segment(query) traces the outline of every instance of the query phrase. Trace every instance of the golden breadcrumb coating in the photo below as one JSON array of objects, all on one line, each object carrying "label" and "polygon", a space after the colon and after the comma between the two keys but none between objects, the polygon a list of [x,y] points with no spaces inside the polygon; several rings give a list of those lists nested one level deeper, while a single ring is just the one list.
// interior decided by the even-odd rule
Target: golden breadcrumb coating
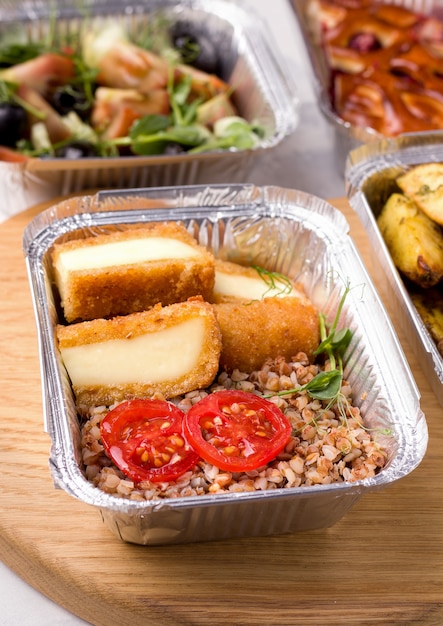
[{"label": "golden breadcrumb coating", "polygon": [[100,319],[57,327],[57,338],[62,357],[71,381],[78,405],[97,406],[103,404],[107,405],[127,399],[149,397],[160,394],[167,399],[211,384],[218,371],[221,346],[221,336],[212,305],[205,302],[199,296],[184,302],[163,307],[159,304],[147,311],[108,319]]},{"label": "golden breadcrumb coating", "polygon": [[[163,306],[186,300],[194,295],[201,295],[207,300],[212,292],[214,281],[214,256],[196,241],[183,225],[171,222],[149,224],[139,228],[133,228],[108,234],[74,240],[55,245],[52,255],[56,283],[60,296],[65,319],[69,322],[106,318],[143,311],[160,302]],[[84,253],[88,255],[87,266],[78,268],[68,265],[69,253],[78,255]],[[146,249],[147,261],[139,258],[132,261],[127,257],[135,247],[144,255]],[[106,249],[111,251],[105,263],[100,265],[93,256],[95,246],[96,255],[102,256]],[[119,261],[118,245],[125,245],[129,242],[134,244],[126,247]]]},{"label": "golden breadcrumb coating", "polygon": [[261,274],[253,267],[244,267],[234,263],[215,260],[216,278],[212,299],[222,335],[222,351],[220,359],[220,366],[230,372],[237,368],[242,371],[249,372],[260,369],[267,358],[283,357],[288,360],[299,352],[305,352],[310,360],[313,360],[313,353],[320,343],[318,311],[303,290],[302,286],[285,279],[281,282],[278,274]]},{"label": "golden breadcrumb coating", "polygon": [[304,352],[312,362],[313,353],[319,344],[319,328],[318,315],[314,306],[299,298],[269,298],[264,300],[247,303],[222,303],[214,305],[222,336],[222,351],[219,364],[230,373],[235,369],[245,372],[251,372],[261,368],[267,358],[283,357],[289,360],[300,352]]}]

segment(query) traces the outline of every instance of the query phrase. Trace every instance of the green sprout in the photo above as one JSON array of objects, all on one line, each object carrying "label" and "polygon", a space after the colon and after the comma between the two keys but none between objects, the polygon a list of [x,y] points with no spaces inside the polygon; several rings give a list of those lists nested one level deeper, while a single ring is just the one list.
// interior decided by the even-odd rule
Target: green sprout
[{"label": "green sprout", "polygon": [[346,298],[351,289],[347,282],[334,319],[328,333],[328,329],[324,313],[319,313],[320,334],[321,342],[315,351],[313,356],[317,356],[324,353],[329,360],[329,370],[320,372],[307,383],[298,387],[287,390],[281,391],[275,394],[270,394],[266,397],[279,396],[286,396],[305,391],[314,399],[329,401],[328,408],[341,399],[341,388],[343,380],[343,357],[352,339],[352,331],[348,328],[337,330],[338,324]]},{"label": "green sprout", "polygon": [[256,270],[260,277],[269,287],[262,297],[265,298],[268,293],[272,293],[272,295],[281,295],[290,294],[293,288],[291,280],[286,276],[277,272],[267,270],[259,266],[253,265],[253,269]]}]

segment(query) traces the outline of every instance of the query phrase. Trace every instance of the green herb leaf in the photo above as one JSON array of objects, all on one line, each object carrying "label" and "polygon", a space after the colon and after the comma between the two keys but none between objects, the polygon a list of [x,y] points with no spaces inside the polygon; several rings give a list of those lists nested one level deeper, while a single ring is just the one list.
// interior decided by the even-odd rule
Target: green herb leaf
[{"label": "green herb leaf", "polygon": [[290,294],[293,288],[292,283],[288,277],[280,273],[267,270],[259,266],[251,266],[256,270],[260,277],[269,287],[262,297],[265,298],[269,292],[272,296]]},{"label": "green herb leaf", "polygon": [[4,80],[0,80],[0,103],[9,102],[14,102],[14,95],[17,88],[17,85]]},{"label": "green herb leaf", "polygon": [[337,327],[341,314],[345,300],[350,290],[348,283],[342,296],[333,322],[328,332],[325,315],[320,313],[319,318],[321,342],[313,354],[317,356],[324,353],[329,360],[329,370],[320,372],[308,383],[299,387],[272,394],[280,396],[292,395],[295,393],[305,391],[314,399],[325,400],[330,401],[330,405],[339,400],[341,392],[341,388],[343,380],[343,371],[342,358],[348,347],[352,339],[352,331],[346,327],[337,331]]},{"label": "green herb leaf", "polygon": [[44,47],[42,44],[34,43],[12,43],[0,48],[0,67],[9,67],[32,59],[36,57],[44,51]]},{"label": "green herb leaf", "polygon": [[169,116],[161,115],[146,115],[135,122],[132,126],[130,132],[130,138],[134,141],[138,139],[139,137],[153,135],[168,129],[171,123]]},{"label": "green herb leaf", "polygon": [[301,388],[301,390],[306,390],[312,398],[322,400],[329,400],[336,397],[340,392],[342,381],[342,373],[338,370],[331,370],[333,371],[321,372],[308,383]]},{"label": "green herb leaf", "polygon": [[167,143],[177,143],[186,147],[200,145],[207,137],[205,129],[199,125],[191,126],[170,126],[170,121],[168,117],[157,115],[146,116],[135,122],[130,131],[131,147],[133,152],[137,154],[144,155],[160,154],[164,152],[164,149]]}]

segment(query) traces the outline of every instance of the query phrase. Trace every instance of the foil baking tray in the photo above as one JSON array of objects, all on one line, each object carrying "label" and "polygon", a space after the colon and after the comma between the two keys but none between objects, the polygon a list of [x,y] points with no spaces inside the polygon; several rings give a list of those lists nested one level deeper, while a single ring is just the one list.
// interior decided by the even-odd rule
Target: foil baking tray
[{"label": "foil baking tray", "polygon": [[83,0],[78,3],[60,0],[55,3],[48,3],[31,0],[24,2],[0,0],[0,41],[9,41],[13,32],[14,37],[29,43],[45,40],[52,28],[54,37],[75,37],[86,26],[93,26],[111,18],[124,25],[130,35],[142,32],[149,22],[162,25],[164,29],[181,24],[189,25],[197,36],[201,34],[216,42],[220,55],[220,77],[234,87],[233,100],[240,114],[251,122],[256,122],[264,128],[264,136],[255,148],[242,151],[231,149],[191,155],[187,154],[150,156],[134,156],[107,158],[86,158],[74,160],[32,158],[25,163],[0,162],[0,179],[3,190],[3,203],[11,215],[32,205],[61,195],[103,188],[127,188],[221,182],[243,182],[258,157],[271,151],[296,129],[298,122],[299,97],[295,84],[287,73],[267,29],[253,9],[231,0],[136,0],[130,3],[122,3],[115,0]]},{"label": "foil baking tray", "polygon": [[[346,159],[349,152],[361,145],[382,139],[381,135],[369,127],[359,127],[341,119],[334,109],[331,99],[331,72],[327,60],[325,52],[316,35],[312,30],[308,16],[308,2],[304,0],[290,0],[295,13],[310,64],[309,72],[319,109],[334,130],[334,149],[337,157],[336,163],[340,173],[344,174]],[[438,0],[384,0],[383,4],[393,4],[421,14],[428,15],[436,14],[441,7]]]},{"label": "foil baking tray", "polygon": [[[342,214],[322,199],[296,190],[248,185],[191,186],[137,190],[112,190],[66,200],[39,214],[25,229],[23,243],[38,330],[45,426],[51,440],[49,463],[54,484],[79,500],[98,509],[106,526],[123,541],[146,545],[193,542],[286,533],[328,527],[338,521],[362,495],[390,485],[415,469],[425,454],[428,438],[427,423],[421,410],[418,390],[389,318],[349,235],[349,226]],[[282,273],[303,284],[308,295],[330,323],[335,315],[347,281],[351,286],[339,323],[353,330],[353,339],[345,355],[345,376],[353,388],[354,403],[361,409],[367,428],[390,429],[390,433],[381,435],[388,456],[386,466],[373,477],[357,481],[246,493],[227,493],[137,502],[106,494],[87,481],[81,467],[79,422],[69,381],[54,339],[59,314],[55,301],[50,252],[54,243],[75,237],[107,232],[127,225],[167,220],[182,222],[199,242],[220,258],[257,264]]]},{"label": "foil baking tray", "polygon": [[443,360],[434,341],[412,301],[407,287],[395,266],[377,224],[377,218],[390,194],[399,190],[394,179],[414,165],[443,161],[443,132],[438,131],[431,133],[411,133],[395,139],[384,140],[356,148],[349,154],[345,171],[347,195],[351,205],[358,215],[371,241],[375,269],[383,287],[387,290],[399,324],[406,336],[424,371],[439,402],[443,407]]}]

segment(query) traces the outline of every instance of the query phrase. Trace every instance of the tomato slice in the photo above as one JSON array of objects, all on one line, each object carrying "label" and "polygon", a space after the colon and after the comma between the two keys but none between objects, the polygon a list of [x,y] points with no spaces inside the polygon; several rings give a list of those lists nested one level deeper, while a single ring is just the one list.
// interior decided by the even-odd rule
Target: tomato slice
[{"label": "tomato slice", "polygon": [[184,432],[189,442],[204,460],[224,470],[235,472],[257,469],[276,457],[286,444],[291,434],[291,424],[279,408],[269,401],[254,394],[236,390],[222,390],[208,395],[193,406],[184,417]]},{"label": "tomato slice", "polygon": [[160,400],[139,399],[121,403],[104,417],[101,424],[101,437],[105,449],[113,461],[122,472],[135,482],[148,480],[154,482],[173,481],[195,465],[199,461],[199,457],[186,440],[183,431],[183,413],[172,403]]}]

